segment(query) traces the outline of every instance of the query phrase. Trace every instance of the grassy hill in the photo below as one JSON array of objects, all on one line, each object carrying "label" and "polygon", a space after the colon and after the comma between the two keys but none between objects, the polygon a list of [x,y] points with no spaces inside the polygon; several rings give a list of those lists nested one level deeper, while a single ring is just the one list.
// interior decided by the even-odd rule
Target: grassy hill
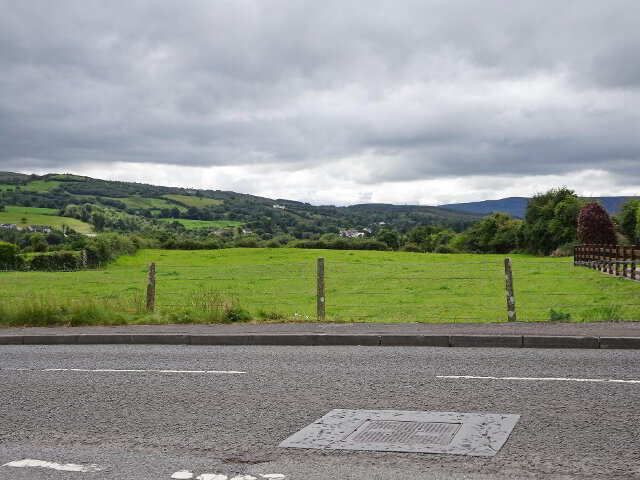
[{"label": "grassy hill", "polygon": [[22,228],[28,226],[35,225],[50,226],[55,229],[62,230],[63,224],[79,233],[89,234],[93,232],[93,227],[89,224],[73,218],[62,217],[57,215],[58,209],[39,208],[16,206],[7,206],[4,212],[0,212],[0,223],[5,224],[14,224]]},{"label": "grassy hill", "polygon": [[[342,229],[368,227],[375,231],[383,226],[403,232],[420,225],[444,224],[460,231],[480,219],[483,215],[439,207],[374,204],[357,205],[345,207],[325,206],[315,206],[307,203],[283,199],[272,199],[234,192],[209,189],[201,190],[160,186],[131,182],[110,181],[68,174],[29,175],[0,172],[0,204],[13,206],[40,207],[62,209],[71,204],[90,204],[148,218],[156,219],[166,223],[176,220],[189,228],[232,228],[239,225],[245,225],[264,237],[287,234],[302,238],[325,233],[336,233]],[[284,209],[273,208],[280,204]]]},{"label": "grassy hill", "polygon": [[223,200],[209,198],[198,196],[168,194],[162,197],[172,200],[188,207],[195,207],[199,208],[214,205],[219,205],[223,203]]}]

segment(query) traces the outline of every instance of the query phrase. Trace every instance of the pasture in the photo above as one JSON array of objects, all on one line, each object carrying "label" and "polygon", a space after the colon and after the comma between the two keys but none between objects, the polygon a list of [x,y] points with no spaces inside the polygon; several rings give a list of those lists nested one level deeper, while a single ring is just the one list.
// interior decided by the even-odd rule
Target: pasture
[{"label": "pasture", "polygon": [[168,194],[163,196],[163,198],[167,198],[178,202],[188,207],[196,207],[200,208],[208,206],[223,204],[222,200],[213,199],[209,198],[193,196],[172,194]]},{"label": "pasture", "polygon": [[169,218],[162,218],[161,221],[169,223],[176,221],[183,225],[186,229],[205,228],[219,228],[223,229],[230,228],[245,225],[241,222],[226,220],[215,220],[211,221],[205,220],[179,219]]},{"label": "pasture", "polygon": [[5,206],[5,212],[0,212],[0,223],[9,224],[14,224],[21,228],[32,225],[47,225],[57,229],[62,230],[62,226],[64,225],[73,229],[79,233],[89,233],[93,232],[93,227],[89,224],[73,218],[57,216],[58,210],[54,209],[17,206]]},{"label": "pasture", "polygon": [[138,195],[131,195],[133,196],[118,198],[110,198],[110,199],[122,202],[126,204],[128,208],[137,209],[149,209],[153,211],[158,211],[164,208],[177,208],[182,212],[188,211],[185,207],[172,203],[165,199],[160,198],[142,197]]},{"label": "pasture", "polygon": [[[325,300],[327,321],[404,322],[501,322],[507,320],[503,255],[455,255],[362,251],[283,249],[233,249],[200,251],[141,250],[136,256],[123,257],[101,270],[75,272],[0,272],[0,302],[8,319],[10,310],[21,304],[40,304],[56,312],[54,324],[113,323],[184,323],[221,321],[220,311],[230,306],[242,308],[256,321],[316,321],[316,257],[325,258]],[[640,321],[640,283],[613,277],[582,267],[574,267],[570,258],[544,258],[512,254],[518,321]],[[145,313],[144,306],[148,264],[156,261],[156,309],[154,314]],[[64,305],[68,313],[59,313]]]},{"label": "pasture", "polygon": [[20,190],[29,191],[43,193],[52,191],[54,189],[60,186],[61,182],[59,181],[38,180],[34,180],[29,182],[26,186],[22,186]]}]

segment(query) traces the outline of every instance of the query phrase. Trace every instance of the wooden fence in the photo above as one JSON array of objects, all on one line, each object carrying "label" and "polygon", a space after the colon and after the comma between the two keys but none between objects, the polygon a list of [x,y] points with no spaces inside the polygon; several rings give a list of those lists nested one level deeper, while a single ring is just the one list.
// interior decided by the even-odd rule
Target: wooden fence
[{"label": "wooden fence", "polygon": [[576,247],[574,255],[574,266],[585,266],[608,274],[630,279],[635,280],[640,280],[640,274],[635,266],[640,257],[640,250],[638,245],[624,246],[593,244],[585,244]]}]

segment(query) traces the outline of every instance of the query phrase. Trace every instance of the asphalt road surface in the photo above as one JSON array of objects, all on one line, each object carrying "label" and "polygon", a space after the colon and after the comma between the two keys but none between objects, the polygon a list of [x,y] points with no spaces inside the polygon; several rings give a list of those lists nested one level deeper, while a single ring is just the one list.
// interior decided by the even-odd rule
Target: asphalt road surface
[{"label": "asphalt road surface", "polygon": [[[354,347],[99,346],[0,346],[0,479],[154,479],[191,478],[203,480],[246,479],[324,480],[329,479],[585,479],[640,478],[640,351],[580,350]],[[506,444],[494,457],[291,449],[277,447],[281,441],[335,408],[517,414],[521,416]]]}]

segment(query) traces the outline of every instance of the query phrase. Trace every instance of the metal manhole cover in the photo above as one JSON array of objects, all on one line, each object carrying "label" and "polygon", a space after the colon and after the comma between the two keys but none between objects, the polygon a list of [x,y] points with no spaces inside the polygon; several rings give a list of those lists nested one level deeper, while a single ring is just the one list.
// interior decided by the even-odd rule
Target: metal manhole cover
[{"label": "metal manhole cover", "polygon": [[406,452],[453,454],[479,456],[493,456],[502,448],[519,419],[519,415],[482,413],[428,412],[385,410],[349,410],[337,409],[331,411],[321,418],[283,441],[279,447]]},{"label": "metal manhole cover", "polygon": [[404,421],[377,421],[367,420],[350,435],[346,439],[350,441],[360,443],[374,443],[431,444],[437,444],[444,445],[448,444],[459,429],[462,424],[456,423],[422,422]]}]

